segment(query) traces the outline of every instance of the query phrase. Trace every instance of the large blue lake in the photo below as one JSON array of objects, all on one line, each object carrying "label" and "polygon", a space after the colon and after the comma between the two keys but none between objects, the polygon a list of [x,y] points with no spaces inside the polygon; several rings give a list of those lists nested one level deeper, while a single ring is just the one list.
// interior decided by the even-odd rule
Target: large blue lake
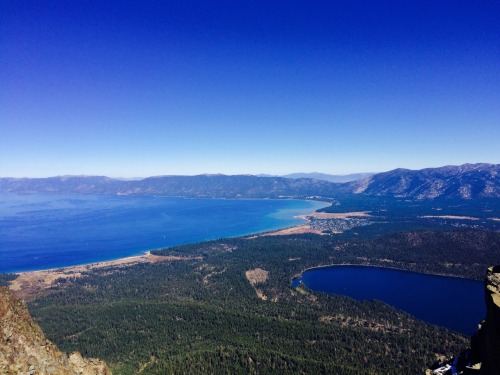
[{"label": "large blue lake", "polygon": [[139,254],[152,249],[225,237],[231,237],[289,227],[304,222],[294,216],[309,213],[327,205],[326,203],[296,200],[235,200],[213,199],[185,199],[176,197],[90,196],[41,194],[37,195],[8,195],[0,195],[0,273],[52,268],[114,259]]},{"label": "large blue lake", "polygon": [[333,266],[308,270],[299,277],[293,280],[292,286],[296,287],[301,282],[310,289],[328,293],[345,295],[360,300],[366,300],[377,299],[413,315],[432,324],[442,326],[469,335],[476,331],[478,323],[486,316],[484,297],[483,283],[471,280],[449,277],[429,275],[384,268],[356,266]]}]

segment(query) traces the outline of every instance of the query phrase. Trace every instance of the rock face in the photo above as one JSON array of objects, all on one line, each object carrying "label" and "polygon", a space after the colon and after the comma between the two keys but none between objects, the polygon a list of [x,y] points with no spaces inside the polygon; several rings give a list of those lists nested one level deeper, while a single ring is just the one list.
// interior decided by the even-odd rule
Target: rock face
[{"label": "rock face", "polygon": [[107,375],[112,374],[105,362],[95,359],[83,359],[79,352],[72,353],[69,357],[60,351],[53,343],[46,339],[41,329],[32,319],[24,302],[15,298],[7,288],[0,287],[0,374],[34,374],[38,375],[51,374],[57,375],[61,374],[96,375]]},{"label": "rock face", "polygon": [[487,311],[487,316],[478,333],[478,338],[480,342],[482,358],[481,373],[488,374],[500,374],[500,266],[496,266],[488,268],[486,282],[485,296]]},{"label": "rock face", "polygon": [[463,352],[457,357],[442,363],[436,364],[433,369],[427,370],[426,374],[439,375],[457,374],[470,375],[500,375],[500,266],[488,267],[485,283],[485,296],[487,311],[486,319],[480,323],[477,333],[472,336],[471,341],[471,347]]}]

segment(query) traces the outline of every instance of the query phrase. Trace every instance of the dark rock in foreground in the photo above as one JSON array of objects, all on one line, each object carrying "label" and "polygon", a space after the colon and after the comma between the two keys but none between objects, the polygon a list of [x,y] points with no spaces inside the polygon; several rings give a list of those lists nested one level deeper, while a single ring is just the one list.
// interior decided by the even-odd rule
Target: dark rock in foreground
[{"label": "dark rock in foreground", "polygon": [[482,321],[477,332],[471,339],[471,347],[460,354],[460,356],[444,363],[439,364],[432,370],[428,370],[426,373],[436,375],[461,374],[496,375],[500,374],[500,266],[488,267],[485,284],[485,298],[487,310],[486,320]]}]

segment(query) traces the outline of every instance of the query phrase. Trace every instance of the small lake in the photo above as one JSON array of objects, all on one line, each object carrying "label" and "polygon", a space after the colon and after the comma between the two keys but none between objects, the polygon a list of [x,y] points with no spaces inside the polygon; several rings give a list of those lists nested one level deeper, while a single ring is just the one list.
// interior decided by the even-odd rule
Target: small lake
[{"label": "small lake", "polygon": [[484,298],[484,287],[482,282],[458,278],[430,275],[384,268],[357,266],[334,266],[309,270],[293,280],[292,286],[297,287],[301,282],[307,287],[312,290],[335,294],[345,295],[358,300],[380,300],[399,309],[407,312],[424,321],[469,335],[476,331],[478,323],[485,317],[486,313]]}]

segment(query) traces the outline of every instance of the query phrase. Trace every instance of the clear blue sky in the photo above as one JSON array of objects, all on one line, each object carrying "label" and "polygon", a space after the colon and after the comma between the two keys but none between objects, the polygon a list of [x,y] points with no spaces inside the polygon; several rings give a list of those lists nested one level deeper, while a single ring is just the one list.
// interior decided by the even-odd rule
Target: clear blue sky
[{"label": "clear blue sky", "polygon": [[0,4],[0,176],[27,177],[79,174],[136,177],[167,174],[223,173],[278,174],[315,171],[336,174],[389,170],[400,166],[413,169],[471,162],[500,163],[500,2],[487,0],[377,1],[248,1],[232,0],[98,1],[2,0]]}]

